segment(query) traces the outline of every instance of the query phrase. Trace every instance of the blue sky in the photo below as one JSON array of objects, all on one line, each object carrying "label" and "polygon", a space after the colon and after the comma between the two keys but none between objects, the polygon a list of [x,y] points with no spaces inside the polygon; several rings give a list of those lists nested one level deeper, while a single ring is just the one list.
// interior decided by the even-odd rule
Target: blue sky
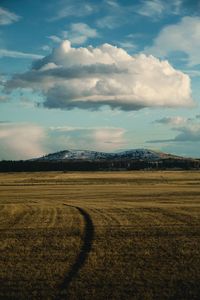
[{"label": "blue sky", "polygon": [[18,159],[29,158],[64,149],[85,149],[107,151],[114,151],[135,148],[149,148],[186,156],[199,157],[200,137],[200,89],[200,30],[199,1],[179,0],[170,1],[158,0],[117,1],[111,0],[96,1],[44,0],[1,0],[0,6],[0,159]]}]

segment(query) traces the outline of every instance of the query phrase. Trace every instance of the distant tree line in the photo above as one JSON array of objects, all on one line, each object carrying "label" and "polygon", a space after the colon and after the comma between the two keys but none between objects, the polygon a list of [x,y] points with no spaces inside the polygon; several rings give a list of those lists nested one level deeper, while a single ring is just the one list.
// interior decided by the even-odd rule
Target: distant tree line
[{"label": "distant tree line", "polygon": [[27,172],[50,171],[94,171],[135,170],[151,170],[158,169],[156,170],[178,169],[182,170],[199,169],[200,167],[200,160],[188,159],[178,159],[171,158],[167,159],[163,159],[154,161],[146,160],[104,160],[88,161],[79,160],[61,161],[44,161],[40,160],[34,161],[0,161],[0,172]]}]

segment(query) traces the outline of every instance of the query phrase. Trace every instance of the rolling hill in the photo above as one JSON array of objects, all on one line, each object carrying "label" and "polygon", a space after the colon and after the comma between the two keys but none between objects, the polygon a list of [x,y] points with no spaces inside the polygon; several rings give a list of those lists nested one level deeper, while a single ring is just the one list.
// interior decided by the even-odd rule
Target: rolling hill
[{"label": "rolling hill", "polygon": [[196,159],[183,157],[147,149],[134,149],[123,151],[110,153],[86,150],[66,150],[48,154],[41,157],[28,160],[14,161],[0,161],[0,172],[18,172],[62,171],[101,171],[144,170],[189,170],[193,169],[198,170],[200,169],[200,160]]},{"label": "rolling hill", "polygon": [[133,150],[128,150],[119,152],[115,152],[111,153],[94,151],[86,150],[66,150],[53,153],[44,156],[36,159],[36,160],[43,161],[57,161],[80,160],[84,161],[113,160],[134,160],[138,159],[143,160],[148,160],[153,161],[161,159],[174,158],[181,159],[182,157],[177,156],[147,149],[131,149]]}]

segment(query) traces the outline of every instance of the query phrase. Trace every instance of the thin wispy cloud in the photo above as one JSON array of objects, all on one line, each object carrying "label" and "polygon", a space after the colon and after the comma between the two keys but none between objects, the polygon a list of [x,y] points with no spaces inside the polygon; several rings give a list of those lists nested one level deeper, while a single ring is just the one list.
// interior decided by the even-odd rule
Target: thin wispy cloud
[{"label": "thin wispy cloud", "polygon": [[96,29],[91,28],[90,26],[84,23],[73,23],[72,25],[71,23],[69,30],[67,31],[63,31],[62,34],[63,40],[67,39],[71,41],[71,43],[76,45],[83,44],[89,39],[93,38],[97,38],[99,35]]},{"label": "thin wispy cloud", "polygon": [[156,123],[167,125],[171,125],[175,126],[173,125],[179,126],[187,123],[188,119],[180,116],[175,116],[177,117],[166,117],[159,119],[153,122]]},{"label": "thin wispy cloud", "polygon": [[22,18],[16,14],[15,13],[8,10],[2,7],[0,7],[0,25],[9,25],[18,21]]},{"label": "thin wispy cloud", "polygon": [[45,127],[34,124],[26,123],[15,123],[3,121],[0,121],[0,142],[1,146],[0,151],[0,159],[28,159],[38,157],[48,153],[58,151],[61,149],[78,149],[82,150],[84,149],[104,151],[114,151],[126,145],[127,143],[125,135],[126,131],[122,128],[108,127],[74,127],[70,126],[50,127]]},{"label": "thin wispy cloud", "polygon": [[0,95],[0,103],[4,103],[9,101],[9,97],[6,95]]},{"label": "thin wispy cloud", "polygon": [[184,69],[183,72],[187,74],[192,78],[193,77],[200,77],[200,70],[192,69]]},{"label": "thin wispy cloud", "polygon": [[199,125],[187,127],[182,127],[174,129],[172,130],[179,131],[179,134],[174,137],[175,138],[169,139],[151,140],[146,143],[157,143],[161,144],[164,143],[185,142],[200,142],[200,123]]},{"label": "thin wispy cloud", "polygon": [[6,49],[0,49],[0,57],[7,57],[14,58],[31,59],[35,59],[35,60],[43,58],[43,56],[41,55],[36,54],[28,53],[17,51],[10,50]]},{"label": "thin wispy cloud", "polygon": [[55,43],[59,43],[63,40],[61,38],[55,35],[52,35],[48,36],[49,39]]},{"label": "thin wispy cloud", "polygon": [[147,143],[166,143],[189,142],[200,142],[200,124],[198,121],[198,114],[195,121],[195,118],[184,118],[179,116],[175,117],[168,117],[157,120],[154,122],[159,123],[165,125],[170,126],[172,131],[178,132],[178,133],[174,138],[168,139],[160,139],[147,141]]},{"label": "thin wispy cloud", "polygon": [[200,45],[200,17],[183,17],[180,22],[170,25],[172,24],[166,26],[161,30],[159,34],[155,39],[152,46],[146,49],[147,52],[160,57],[166,57],[169,55],[179,51],[187,55],[187,61],[188,65],[193,66],[200,64],[200,57],[199,53]]},{"label": "thin wispy cloud", "polygon": [[115,15],[113,16],[114,15],[110,15],[106,16],[99,18],[96,22],[97,27],[102,29],[104,28],[113,29],[121,26],[122,21],[123,23],[123,18],[122,20],[120,15],[120,17]]},{"label": "thin wispy cloud", "polygon": [[48,21],[58,21],[62,19],[64,19],[68,17],[74,17],[78,18],[86,16],[93,14],[96,10],[96,5],[95,5],[91,2],[77,0],[74,2],[73,2],[69,0],[61,0],[63,1],[56,2],[56,7],[58,7],[56,12],[55,15],[48,19]]},{"label": "thin wispy cloud", "polygon": [[137,49],[137,45],[135,43],[125,40],[123,41],[117,43],[117,44],[128,52],[128,51],[132,51]]},{"label": "thin wispy cloud", "polygon": [[198,15],[198,13],[200,6],[200,2],[197,0],[175,0],[171,1],[161,0],[143,0],[139,1],[135,1],[136,3],[132,5],[135,6],[136,10],[137,13],[142,16],[152,19],[152,21],[163,19],[167,17],[174,16],[172,17],[181,16],[185,16]]},{"label": "thin wispy cloud", "polygon": [[96,24],[99,28],[107,28],[111,30],[129,24],[134,24],[136,20],[140,17],[141,18],[148,19],[154,21],[159,20],[168,16],[172,14],[175,15],[179,15],[183,4],[181,0],[177,0],[168,2],[163,0],[140,0],[142,1],[137,1],[130,4],[125,4],[121,1],[122,2],[112,1],[105,1],[104,10],[101,5],[101,9],[105,11],[105,14],[101,17],[97,19]]},{"label": "thin wispy cloud", "polygon": [[18,124],[16,123],[0,123],[0,142],[1,146],[0,153],[0,157],[3,159],[26,159],[38,156],[45,154],[45,151],[43,146],[43,142],[45,138],[45,130],[39,126],[31,124],[23,123]]},{"label": "thin wispy cloud", "polygon": [[148,0],[150,1],[143,0],[145,1],[141,1],[141,2],[136,9],[136,12],[141,15],[144,16],[153,18],[156,17],[161,17],[165,9],[165,6],[163,1],[157,0]]},{"label": "thin wispy cloud", "polygon": [[62,31],[59,36],[57,35],[51,35],[47,37],[52,41],[52,42],[56,44],[60,43],[64,40],[68,39],[74,45],[80,45],[85,43],[89,40],[92,39],[97,38],[100,36],[98,32],[95,28],[90,27],[88,24],[84,23],[72,23],[71,25],[70,23],[69,29],[65,30]]},{"label": "thin wispy cloud", "polygon": [[116,1],[105,1],[103,6],[101,6],[101,10],[104,12],[102,16],[97,18],[96,23],[97,27],[102,29],[106,28],[112,30],[116,28],[118,28],[125,25],[126,24],[135,22],[133,17],[135,13],[135,6],[133,5],[123,5],[123,4]]},{"label": "thin wispy cloud", "polygon": [[66,147],[73,149],[78,149],[85,150],[83,149],[106,151],[111,151],[116,150],[123,146],[127,144],[125,136],[126,131],[122,128],[108,127],[99,127],[91,128],[85,127],[78,128],[80,127],[53,127],[48,130],[49,139],[47,144],[51,151],[56,151],[60,149],[66,149]]}]

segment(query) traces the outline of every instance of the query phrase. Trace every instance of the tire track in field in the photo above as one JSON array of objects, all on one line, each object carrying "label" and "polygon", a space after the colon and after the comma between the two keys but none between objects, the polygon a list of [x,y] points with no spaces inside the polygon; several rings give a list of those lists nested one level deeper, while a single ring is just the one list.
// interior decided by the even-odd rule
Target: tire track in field
[{"label": "tire track in field", "polygon": [[68,273],[64,279],[60,286],[60,292],[56,299],[59,299],[66,298],[66,293],[72,280],[74,279],[80,270],[84,265],[88,257],[92,247],[94,236],[94,226],[91,218],[88,212],[81,208],[80,207],[66,204],[62,204],[68,207],[75,208],[80,214],[83,217],[85,226],[84,231],[83,243],[81,247],[80,251],[74,263],[71,267]]}]

